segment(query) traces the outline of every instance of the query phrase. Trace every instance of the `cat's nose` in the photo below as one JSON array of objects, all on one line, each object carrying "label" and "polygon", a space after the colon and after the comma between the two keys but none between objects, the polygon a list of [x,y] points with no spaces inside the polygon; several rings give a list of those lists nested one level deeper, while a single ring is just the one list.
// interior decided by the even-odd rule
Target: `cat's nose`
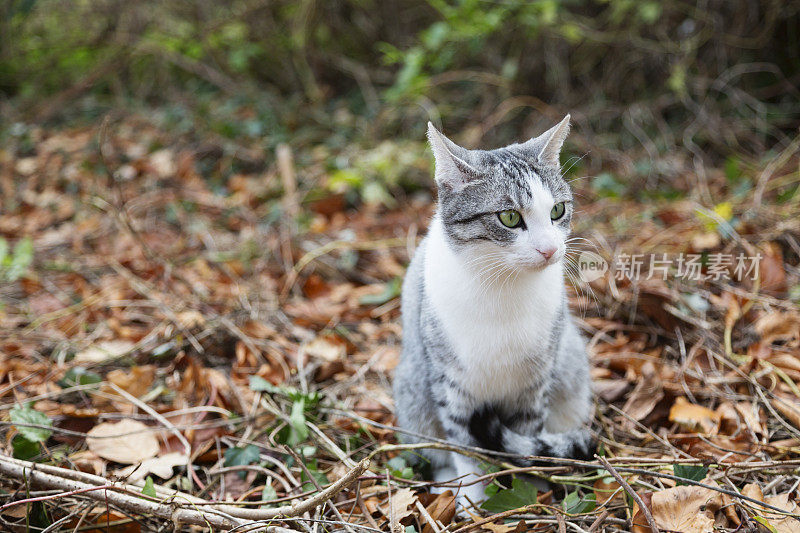
[{"label": "cat's nose", "polygon": [[544,260],[548,260],[557,252],[557,247],[551,245],[540,248],[535,249],[546,259]]}]

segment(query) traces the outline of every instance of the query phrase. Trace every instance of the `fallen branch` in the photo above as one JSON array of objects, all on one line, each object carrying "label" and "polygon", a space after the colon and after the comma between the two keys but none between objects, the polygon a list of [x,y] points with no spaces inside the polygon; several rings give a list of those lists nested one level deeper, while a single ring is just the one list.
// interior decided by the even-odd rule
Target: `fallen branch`
[{"label": "fallen branch", "polygon": [[210,526],[222,529],[229,529],[247,524],[252,521],[276,519],[301,515],[318,507],[354,483],[369,468],[369,459],[364,459],[337,481],[309,498],[285,506],[268,509],[253,509],[224,504],[217,504],[186,494],[156,486],[156,495],[162,501],[154,501],[141,494],[141,487],[122,483],[109,485],[109,481],[102,477],[72,470],[15,459],[4,455],[0,455],[0,473],[35,485],[73,492],[79,491],[92,499],[102,502],[106,501],[120,508],[143,515],[148,515],[171,520],[177,523]]},{"label": "fallen branch", "polygon": [[638,505],[644,515],[647,522],[650,528],[653,533],[659,533],[659,529],[649,509],[645,504],[637,492],[632,488],[609,462],[602,456],[595,454],[595,457],[623,488],[634,500]]}]

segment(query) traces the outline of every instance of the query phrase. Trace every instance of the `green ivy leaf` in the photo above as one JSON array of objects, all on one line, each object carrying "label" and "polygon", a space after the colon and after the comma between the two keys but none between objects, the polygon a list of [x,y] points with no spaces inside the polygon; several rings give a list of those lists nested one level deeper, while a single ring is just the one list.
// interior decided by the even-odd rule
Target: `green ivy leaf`
[{"label": "green ivy leaf", "polygon": [[515,478],[510,489],[499,490],[482,504],[481,507],[490,512],[497,513],[526,506],[537,502],[537,489],[533,484],[519,478]]},{"label": "green ivy leaf", "polygon": [[[673,469],[674,475],[685,480],[700,481],[705,478],[708,472],[708,468],[704,466],[690,465],[674,464]],[[686,483],[678,480],[678,485],[686,485]]]},{"label": "green ivy leaf", "polygon": [[[269,502],[277,499],[277,492],[272,485],[266,484],[263,490],[261,498],[262,502]],[[261,507],[266,507],[265,505]]]},{"label": "green ivy leaf", "polygon": [[397,456],[388,461],[387,464],[393,476],[405,479],[411,479],[414,475],[413,469],[407,465],[406,460],[401,456]]},{"label": "green ivy leaf", "polygon": [[323,486],[327,485],[329,481],[326,475],[319,471],[317,460],[313,460],[306,465],[308,471],[311,475],[316,483],[312,482],[304,470],[301,476],[301,481],[303,481],[302,489],[304,492],[316,490],[316,485]]},{"label": "green ivy leaf", "polygon": [[[257,446],[251,444],[244,447],[238,447],[228,448],[224,453],[224,466],[228,467],[233,466],[241,466],[253,464],[258,462],[260,458],[259,449]],[[246,476],[246,472],[242,471],[239,474],[242,479]]]},{"label": "green ivy leaf", "polygon": [[62,379],[56,383],[63,388],[67,388],[79,385],[86,385],[97,384],[102,381],[102,377],[97,373],[89,371],[82,367],[73,367],[68,370]]},{"label": "green ivy leaf", "polygon": [[20,434],[16,434],[12,439],[11,446],[12,444],[12,454],[14,458],[25,460],[30,460],[41,453],[39,442],[29,440]]},{"label": "green ivy leaf", "polygon": [[565,513],[570,514],[579,514],[591,512],[596,508],[596,498],[594,493],[590,493],[581,497],[577,491],[574,491],[566,495],[562,503]]},{"label": "green ivy leaf", "polygon": [[36,411],[28,405],[22,406],[18,405],[10,410],[10,416],[12,423],[14,423],[17,430],[23,437],[32,442],[45,442],[52,434],[52,429],[41,428],[37,427],[28,427],[23,425],[17,426],[15,424],[30,424],[40,426],[52,427],[52,421],[43,413]]},{"label": "green ivy leaf", "polygon": [[147,476],[144,486],[142,490],[142,494],[156,499],[156,492],[153,480],[151,476]]},{"label": "green ivy leaf", "polygon": [[295,401],[292,406],[292,410],[289,419],[291,430],[287,443],[290,446],[294,446],[306,440],[309,434],[309,430],[306,424],[305,411],[305,399],[301,398],[299,401]]},{"label": "green ivy leaf", "polygon": [[321,400],[321,396],[317,391],[309,392],[303,392],[293,387],[281,386],[276,386],[258,376],[251,376],[249,385],[251,390],[258,392],[267,392],[273,394],[280,394],[294,401],[304,400],[307,409],[314,407]]}]

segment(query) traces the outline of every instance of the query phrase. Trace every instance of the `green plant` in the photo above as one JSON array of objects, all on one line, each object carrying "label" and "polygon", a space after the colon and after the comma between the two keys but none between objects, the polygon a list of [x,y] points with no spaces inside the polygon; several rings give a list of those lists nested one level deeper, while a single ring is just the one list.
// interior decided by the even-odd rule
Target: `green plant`
[{"label": "green plant", "polygon": [[30,237],[26,237],[18,241],[14,247],[13,251],[10,255],[8,242],[0,236],[0,279],[8,282],[12,282],[17,280],[26,274],[33,261],[33,244]]}]

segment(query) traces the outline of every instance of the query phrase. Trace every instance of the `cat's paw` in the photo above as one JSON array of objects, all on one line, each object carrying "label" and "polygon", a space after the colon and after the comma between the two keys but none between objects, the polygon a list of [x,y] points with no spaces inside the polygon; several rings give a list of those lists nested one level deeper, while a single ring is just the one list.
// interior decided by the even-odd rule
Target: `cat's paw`
[{"label": "cat's paw", "polygon": [[479,482],[472,485],[459,487],[456,499],[456,510],[458,514],[464,515],[466,510],[474,514],[479,506],[486,498],[485,491],[484,493],[485,485]]}]

